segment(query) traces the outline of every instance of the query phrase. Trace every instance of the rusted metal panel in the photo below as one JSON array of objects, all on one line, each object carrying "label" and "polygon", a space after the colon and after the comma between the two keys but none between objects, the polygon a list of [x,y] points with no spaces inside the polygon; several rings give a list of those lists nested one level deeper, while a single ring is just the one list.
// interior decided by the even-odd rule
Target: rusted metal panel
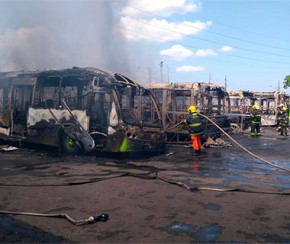
[{"label": "rusted metal panel", "polygon": [[0,115],[0,126],[5,128],[9,128],[10,126],[10,122],[11,112],[8,110],[4,110],[6,111],[2,111],[2,113]]},{"label": "rusted metal panel", "polygon": [[10,134],[10,128],[1,127],[0,130],[0,134],[1,134],[5,137],[3,138],[7,138]]}]

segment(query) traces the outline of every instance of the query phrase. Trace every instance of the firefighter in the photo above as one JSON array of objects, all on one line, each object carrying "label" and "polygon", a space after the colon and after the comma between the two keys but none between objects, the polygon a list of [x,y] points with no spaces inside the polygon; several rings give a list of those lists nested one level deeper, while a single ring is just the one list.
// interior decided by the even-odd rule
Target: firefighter
[{"label": "firefighter", "polygon": [[283,106],[278,113],[277,118],[278,126],[279,132],[280,130],[280,135],[283,135],[285,133],[286,136],[288,136],[287,129],[289,121],[288,113],[287,108]]},{"label": "firefighter", "polygon": [[283,105],[282,103],[278,105],[277,108],[277,114],[276,118],[277,124],[277,131],[280,132],[281,132],[281,126],[279,124],[279,118],[283,112],[284,111],[282,111],[284,107],[284,103]]},{"label": "firefighter", "polygon": [[251,130],[250,135],[253,136],[261,136],[260,125],[261,127],[261,112],[258,105],[253,105],[252,108],[252,110],[250,114],[251,124]]},{"label": "firefighter", "polygon": [[277,111],[278,113],[282,111],[285,106],[284,104],[279,104],[277,107]]},{"label": "firefighter", "polygon": [[199,155],[201,154],[201,136],[203,132],[202,119],[197,113],[197,110],[195,106],[192,105],[188,107],[189,116],[183,122],[187,124],[188,126],[189,132],[191,136],[192,146],[196,154]]}]

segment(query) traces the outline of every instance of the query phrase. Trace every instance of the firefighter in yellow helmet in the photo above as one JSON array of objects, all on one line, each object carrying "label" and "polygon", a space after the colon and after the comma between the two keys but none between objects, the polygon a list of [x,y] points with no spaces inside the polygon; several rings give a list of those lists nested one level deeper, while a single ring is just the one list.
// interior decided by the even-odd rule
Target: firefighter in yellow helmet
[{"label": "firefighter in yellow helmet", "polygon": [[282,107],[281,107],[280,111],[278,111],[277,117],[278,131],[280,131],[280,135],[283,135],[285,133],[286,136],[288,136],[287,129],[289,121],[288,112],[287,108],[284,106]]},{"label": "firefighter in yellow helmet", "polygon": [[253,136],[261,136],[260,125],[261,127],[261,112],[258,105],[253,105],[252,108],[252,110],[250,114],[251,124],[251,130],[250,135]]},{"label": "firefighter in yellow helmet", "polygon": [[188,126],[189,132],[191,136],[192,146],[196,154],[199,155],[201,154],[201,136],[203,132],[202,119],[198,114],[195,106],[192,105],[188,107],[189,116],[184,121]]}]

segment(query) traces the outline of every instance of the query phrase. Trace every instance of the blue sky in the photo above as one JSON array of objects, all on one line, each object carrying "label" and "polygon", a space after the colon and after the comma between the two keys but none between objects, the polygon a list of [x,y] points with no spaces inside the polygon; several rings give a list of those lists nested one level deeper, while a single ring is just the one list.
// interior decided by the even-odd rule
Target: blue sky
[{"label": "blue sky", "polygon": [[68,68],[74,66],[91,66],[110,71],[122,73],[142,83],[149,82],[208,82],[223,85],[227,80],[227,90],[273,91],[279,89],[289,93],[289,89],[283,90],[283,80],[285,76],[290,74],[290,26],[289,17],[290,1],[284,0],[267,0],[261,1],[243,0],[153,0],[117,0],[113,1],[97,0],[39,0],[0,0],[0,71]]}]

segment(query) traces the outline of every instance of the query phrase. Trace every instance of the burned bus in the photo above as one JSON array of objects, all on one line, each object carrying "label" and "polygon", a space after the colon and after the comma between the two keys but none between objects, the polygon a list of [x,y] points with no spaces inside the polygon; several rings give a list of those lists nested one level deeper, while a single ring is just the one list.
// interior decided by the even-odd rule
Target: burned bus
[{"label": "burned bus", "polygon": [[[188,113],[187,109],[191,105],[196,105],[199,112],[209,117],[222,128],[227,131],[230,129],[230,121],[224,114],[226,111],[229,102],[227,93],[224,89],[224,87],[214,84],[197,82],[191,83],[149,83],[145,85],[154,95],[162,112],[162,123],[166,133],[166,143],[182,143],[186,142],[190,139],[186,125],[181,124],[174,126],[179,123],[187,117]],[[217,127],[204,118],[203,125],[205,132],[203,135],[203,139],[210,137],[215,138],[220,137],[221,132]]]},{"label": "burned bus", "polygon": [[66,153],[75,153],[81,151],[88,152],[93,151],[118,152],[163,152],[165,148],[165,139],[161,121],[161,115],[154,97],[150,91],[131,79],[121,74],[107,72],[94,68],[84,68],[75,67],[68,69],[25,72],[0,72],[0,138],[6,140],[13,140],[46,145],[57,147]]},{"label": "burned bus", "polygon": [[231,121],[238,124],[242,130],[248,129],[251,123],[250,118],[250,113],[254,104],[259,106],[261,110],[261,126],[277,126],[277,108],[279,104],[283,104],[286,106],[290,100],[289,96],[284,93],[278,92],[277,91],[271,92],[267,92],[263,91],[259,92],[255,91],[243,91],[239,90],[237,91],[229,91],[230,104],[229,111],[230,111]]}]

